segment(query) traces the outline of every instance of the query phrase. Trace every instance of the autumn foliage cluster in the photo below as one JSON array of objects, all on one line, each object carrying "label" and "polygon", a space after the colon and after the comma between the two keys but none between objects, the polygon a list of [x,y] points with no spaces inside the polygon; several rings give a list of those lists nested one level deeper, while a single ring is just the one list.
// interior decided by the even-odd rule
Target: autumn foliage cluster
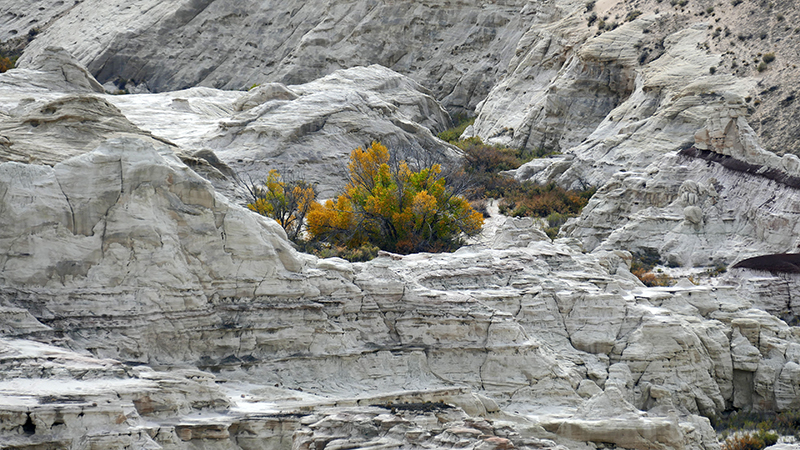
[{"label": "autumn foliage cluster", "polygon": [[762,450],[777,443],[778,439],[778,433],[768,431],[763,429],[750,433],[741,433],[727,439],[722,446],[722,450]]},{"label": "autumn foliage cluster", "polygon": [[305,217],[311,208],[316,196],[313,186],[302,180],[284,180],[276,170],[270,170],[267,181],[262,185],[249,190],[253,201],[247,205],[248,208],[262,215],[273,218],[282,226],[291,240],[296,240],[301,233]]},{"label": "autumn foliage cluster", "polygon": [[5,56],[0,55],[0,73],[3,73],[13,68],[14,68],[14,62],[9,58]]},{"label": "autumn foliage cluster", "polygon": [[302,227],[305,221],[308,240],[304,243],[324,244],[353,250],[376,247],[388,251],[406,254],[423,251],[451,251],[461,246],[463,237],[478,234],[483,224],[483,216],[472,208],[466,199],[457,195],[447,186],[441,167],[437,163],[414,172],[405,161],[392,162],[387,147],[374,141],[367,149],[358,148],[350,154],[348,182],[343,192],[334,199],[327,200],[324,204],[316,201],[313,187],[301,181],[286,182],[273,170],[264,186],[252,190],[254,199],[248,206],[252,210],[276,220],[286,229],[289,237],[296,241],[303,240]]},{"label": "autumn foliage cluster", "polygon": [[308,216],[308,231],[314,238],[343,244],[351,248],[370,243],[382,249],[405,254],[422,251],[451,251],[461,245],[461,235],[477,235],[483,224],[483,217],[470,206],[466,199],[456,195],[447,187],[438,164],[413,172],[405,161],[390,165],[390,156],[386,147],[376,142],[366,149],[358,148],[351,153],[348,167],[350,176],[344,192],[335,199],[313,204]]}]

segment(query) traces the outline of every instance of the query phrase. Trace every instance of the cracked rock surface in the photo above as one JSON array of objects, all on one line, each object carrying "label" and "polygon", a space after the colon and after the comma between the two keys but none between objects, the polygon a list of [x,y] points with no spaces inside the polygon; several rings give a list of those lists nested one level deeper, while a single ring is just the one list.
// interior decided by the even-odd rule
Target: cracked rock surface
[{"label": "cracked rock surface", "polygon": [[[223,1],[106,3],[84,0],[54,22],[31,45],[21,68],[0,75],[0,388],[0,445],[12,448],[257,449],[304,450],[429,448],[482,450],[626,448],[715,450],[721,447],[708,418],[735,409],[774,413],[800,406],[800,340],[793,301],[798,275],[734,268],[719,276],[648,289],[630,272],[635,252],[653,252],[681,266],[731,262],[756,253],[791,251],[800,164],[796,158],[764,150],[747,117],[752,80],[707,70],[725,59],[697,45],[709,29],[647,13],[594,38],[586,31],[585,2],[454,4],[409,3],[403,21],[388,23],[397,4],[326,3],[324,21],[305,23],[316,4],[274,6],[272,30],[288,47],[272,78],[231,56],[229,46],[210,47],[211,37],[266,19],[266,6]],[[567,154],[521,167],[515,175],[577,187],[586,182],[603,185],[580,218],[568,222],[558,240],[546,237],[538,220],[489,216],[484,235],[452,254],[383,255],[365,264],[298,253],[277,224],[242,207],[236,183],[280,160],[332,190],[337,176],[332,166],[354,147],[379,138],[413,154],[458,155],[432,135],[451,124],[445,107],[455,111],[483,96],[479,84],[496,76],[507,59],[512,70],[485,101],[471,133],[521,146],[554,136]],[[404,43],[378,39],[382,27],[425,34],[431,25],[404,22],[422,17],[453,34],[421,38],[464,43],[446,50],[467,56],[450,66],[425,54],[414,69],[403,55],[388,68],[319,60],[320,55],[352,55],[354,42],[364,61],[399,52]],[[142,70],[131,90],[150,82],[194,86],[184,91],[109,96],[79,61],[88,62],[105,84],[126,70]],[[248,78],[264,83],[248,91],[224,91],[211,87]],[[509,39],[520,42],[513,58],[505,45],[498,59],[476,55]],[[645,58],[630,48],[653,46],[655,36],[664,46]],[[182,39],[202,28],[194,50]],[[622,4],[602,1],[596,7],[615,13]],[[686,83],[697,66],[710,75]],[[55,39],[77,57],[44,44]],[[346,37],[333,24],[350,20]],[[197,64],[163,64],[170,56]]]}]

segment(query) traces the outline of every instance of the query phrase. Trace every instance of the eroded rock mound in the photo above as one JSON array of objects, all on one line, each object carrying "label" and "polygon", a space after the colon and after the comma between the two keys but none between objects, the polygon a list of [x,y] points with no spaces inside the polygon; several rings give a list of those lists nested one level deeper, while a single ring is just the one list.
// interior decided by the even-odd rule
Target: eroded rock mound
[{"label": "eroded rock mound", "polygon": [[22,65],[48,45],[61,45],[77,56],[102,83],[123,79],[130,85],[140,85],[153,92],[183,89],[199,85],[225,89],[243,89],[256,83],[277,82],[288,84],[305,83],[344,68],[373,64],[379,64],[410,76],[428,88],[451,110],[471,110],[485,95],[503,71],[513,52],[513,47],[532,18],[529,2],[517,0],[483,4],[414,1],[402,4],[363,2],[344,3],[275,1],[247,4],[220,0],[199,2],[142,0],[124,5],[92,0],[79,4],[30,44]]},{"label": "eroded rock mound", "polygon": [[431,131],[442,131],[450,125],[450,117],[428,91],[409,78],[380,66],[375,65],[339,71],[307,84],[291,86],[273,84],[257,87],[238,99],[234,105],[235,112],[229,120],[220,121],[219,130],[208,136],[205,142],[218,156],[243,177],[264,180],[270,167],[317,184],[322,197],[333,196],[347,175],[346,163],[352,150],[378,140],[399,157],[405,159],[455,164],[459,156],[459,151],[437,139]]}]

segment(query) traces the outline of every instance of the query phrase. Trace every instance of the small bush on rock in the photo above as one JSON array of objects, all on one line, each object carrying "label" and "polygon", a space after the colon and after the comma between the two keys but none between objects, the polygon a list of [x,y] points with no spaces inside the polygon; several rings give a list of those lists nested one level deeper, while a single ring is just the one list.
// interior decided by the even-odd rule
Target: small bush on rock
[{"label": "small bush on rock", "polygon": [[563,216],[570,217],[579,214],[596,190],[590,189],[583,191],[568,190],[560,187],[553,183],[543,186],[529,182],[525,182],[507,190],[500,205],[501,212],[517,217],[533,216],[538,217],[547,217],[557,213]]},{"label": "small bush on rock", "polygon": [[3,73],[11,69],[15,66],[14,62],[9,58],[4,56],[0,56],[0,73]]},{"label": "small bush on rock", "polygon": [[377,256],[380,249],[376,246],[367,243],[361,246],[354,248],[350,248],[323,242],[313,241],[305,241],[300,243],[300,249],[305,252],[313,254],[321,258],[339,257],[347,260],[351,262],[365,262],[373,259]]},{"label": "small bush on rock", "polygon": [[674,284],[674,280],[669,275],[662,273],[653,273],[652,270],[660,261],[658,252],[652,250],[643,252],[635,253],[632,261],[630,270],[632,274],[639,278],[642,283],[649,287],[670,286]]},{"label": "small bush on rock", "polygon": [[472,208],[466,199],[454,193],[447,185],[440,165],[435,164],[415,172],[411,170],[405,161],[392,162],[387,148],[379,143],[374,142],[368,149],[357,148],[350,155],[348,184],[341,195],[322,204],[314,202],[308,215],[308,230],[313,239],[333,245],[354,249],[370,244],[385,250],[405,254],[423,251],[452,251],[462,245],[462,235],[471,236],[479,233],[483,224],[483,215]]},{"label": "small bush on rock", "polygon": [[460,137],[466,129],[466,128],[474,123],[476,117],[469,118],[465,116],[457,117],[456,126],[442,132],[438,134],[438,137],[443,140],[450,143],[455,143],[459,141]]},{"label": "small bush on rock", "polygon": [[465,162],[459,175],[464,179],[458,182],[466,187],[465,194],[469,200],[474,202],[489,198],[500,199],[499,208],[501,213],[518,217],[535,217],[546,218],[545,232],[552,238],[556,236],[560,228],[568,218],[578,215],[594,193],[595,189],[580,191],[567,190],[557,186],[553,183],[543,186],[528,182],[522,183],[500,172],[516,169],[532,159],[546,157],[556,153],[545,148],[527,149],[515,149],[485,144],[477,137],[450,142],[464,151]]},{"label": "small bush on rock", "polygon": [[634,11],[629,12],[626,17],[625,19],[626,23],[634,20],[643,14],[641,11],[637,10],[632,10]]},{"label": "small bush on rock", "polygon": [[[794,436],[796,440],[800,440],[800,411],[795,410],[776,413],[736,412],[720,417],[713,418],[714,429],[722,433],[723,438],[728,438],[722,448],[737,449],[746,442],[752,442],[756,440],[762,440],[766,446],[774,444],[780,434]],[[739,442],[738,436],[751,436]],[[729,431],[734,431],[733,436],[728,439]],[[749,430],[742,434],[741,430]]]},{"label": "small bush on rock", "polygon": [[276,170],[271,170],[265,183],[259,186],[249,186],[248,189],[252,199],[247,205],[249,209],[267,217],[274,219],[284,228],[290,240],[297,241],[301,234],[305,218],[309,211],[316,197],[316,193],[312,185],[302,180],[284,180]]},{"label": "small bush on rock", "polygon": [[778,434],[774,432],[761,429],[753,433],[740,433],[726,439],[722,446],[722,450],[761,450],[778,442]]}]

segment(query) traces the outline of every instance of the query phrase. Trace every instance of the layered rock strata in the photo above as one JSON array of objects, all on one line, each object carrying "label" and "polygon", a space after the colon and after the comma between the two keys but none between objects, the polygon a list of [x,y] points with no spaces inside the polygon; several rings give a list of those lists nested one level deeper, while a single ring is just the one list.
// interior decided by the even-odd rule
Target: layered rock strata
[{"label": "layered rock strata", "polygon": [[[615,423],[617,445],[638,448],[656,443],[664,448],[679,448],[677,443],[692,440],[700,447],[715,448],[707,423],[691,414],[713,414],[735,405],[753,404],[765,409],[783,409],[793,404],[791,347],[797,343],[791,328],[770,315],[749,309],[749,300],[738,297],[733,287],[645,290],[628,271],[629,253],[582,254],[571,240],[553,243],[543,237],[519,248],[501,240],[508,235],[500,227],[494,247],[465,248],[451,255],[413,255],[353,265],[337,259],[319,260],[293,252],[277,224],[230,204],[174,156],[168,147],[154,148],[140,139],[110,140],[92,152],[65,160],[52,168],[10,162],[2,165],[4,215],[2,301],[9,318],[26,317],[19,326],[12,318],[4,327],[6,338],[46,340],[104,357],[164,366],[189,365],[216,372],[223,380],[243,386],[245,398],[271,385],[345,400],[369,393],[441,389],[460,385],[488,400],[453,400],[476,416],[501,409],[518,413],[540,427],[537,439],[591,440],[609,438],[608,428]],[[182,440],[230,439],[234,421],[210,418],[199,422],[159,419]],[[616,401],[635,413],[629,418],[602,419],[586,411]],[[78,192],[70,189],[79,179],[96,181]],[[219,412],[222,405],[200,404],[196,408]],[[18,416],[24,439],[27,409]],[[138,397],[137,415],[149,411]],[[230,399],[258,409],[264,404]],[[179,410],[156,417],[181,417]],[[694,423],[694,438],[683,423]]]},{"label": "layered rock strata", "polygon": [[[581,141],[572,157],[524,171],[571,186],[609,179],[580,218],[564,230],[573,237],[551,241],[532,219],[490,219],[490,234],[452,254],[384,255],[366,264],[316,258],[295,251],[278,225],[233,203],[206,178],[232,179],[252,150],[272,142],[278,148],[391,136],[411,146],[440,145],[428,130],[444,128],[448,116],[423,87],[380,66],[345,70],[305,85],[264,84],[246,93],[201,88],[175,93],[110,97],[100,95],[87,72],[52,70],[71,61],[0,75],[4,145],[0,182],[0,438],[12,447],[255,448],[345,448],[360,446],[497,449],[520,448],[585,448],[595,442],[636,449],[719,448],[707,417],[734,409],[776,411],[798,408],[800,334],[771,313],[791,307],[791,286],[773,296],[779,277],[737,271],[699,286],[685,280],[670,288],[645,288],[630,272],[631,250],[655,250],[678,264],[724,263],[747,253],[795,245],[781,230],[788,230],[798,161],[762,150],[745,118],[748,81],[731,83],[729,92],[716,93],[731,77],[710,75],[686,86],[680,82],[695,66],[717,61],[696,47],[700,26],[665,35],[665,53],[632,78],[617,78],[619,99],[594,101],[595,140]],[[645,15],[594,40],[569,67],[575,90],[587,83],[584,72],[623,77],[602,57],[608,43],[630,41],[659,20]],[[626,127],[602,113],[629,118],[655,98],[654,116]],[[571,146],[586,130],[567,129],[559,139]],[[555,105],[569,97],[550,91],[543,102]],[[748,250],[725,246],[736,233]],[[36,80],[52,80],[59,87],[52,92]],[[176,5],[166,2],[151,13],[157,15]],[[174,17],[191,21],[190,7]],[[754,198],[758,201],[741,212],[732,211]],[[305,171],[306,153],[294,160]]]},{"label": "layered rock strata", "polygon": [[514,0],[481,4],[470,2],[447,3],[420,1],[404,4],[357,1],[331,4],[324,2],[267,2],[248,4],[219,0],[196,2],[177,0],[167,2],[144,0],[118,5],[100,1],[84,0],[52,24],[30,44],[21,65],[48,45],[64,45],[103,83],[111,82],[157,92],[205,86],[223,89],[246,89],[255,83],[279,82],[285,84],[306,83],[340,69],[372,64],[379,64],[410,76],[434,92],[436,97],[452,110],[470,110],[483,98],[502,72],[513,53],[514,45],[531,21],[536,6],[526,1]]}]

